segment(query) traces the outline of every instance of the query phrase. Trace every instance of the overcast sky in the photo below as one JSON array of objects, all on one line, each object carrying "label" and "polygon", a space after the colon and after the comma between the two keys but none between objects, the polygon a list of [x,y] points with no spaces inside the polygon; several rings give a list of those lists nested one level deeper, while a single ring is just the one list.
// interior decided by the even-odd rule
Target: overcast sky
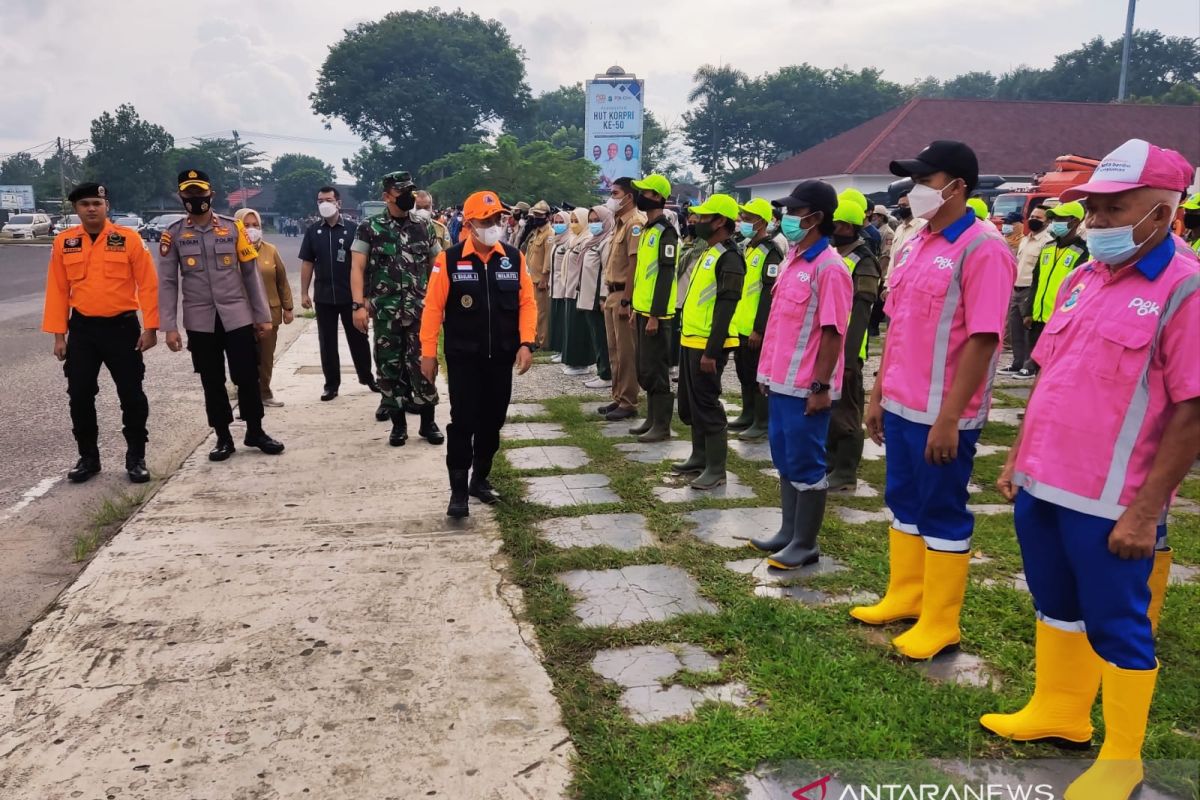
[{"label": "overcast sky", "polygon": [[[102,3],[67,0],[0,0],[0,155],[30,148],[57,137],[86,138],[92,118],[126,101],[134,104],[142,117],[162,125],[183,145],[191,135],[227,135],[235,128],[272,156],[291,151],[309,152],[339,167],[359,142],[340,122],[326,132],[306,99],[329,46],[340,38],[343,29],[398,9],[431,6],[390,0],[355,0],[345,3],[304,0],[202,0],[111,0]],[[818,66],[879,67],[889,79],[904,83],[931,74],[945,79],[970,69],[1002,72],[1018,65],[1049,66],[1054,55],[1098,34],[1110,40],[1122,35],[1127,0],[1002,0],[996,3],[955,0],[779,0],[759,6],[695,0],[549,3],[463,0],[460,7],[501,21],[525,52],[528,81],[534,93],[588,78],[615,63],[645,79],[647,104],[664,122],[676,122],[684,110],[694,68],[705,62],[731,63],[753,75],[805,60]],[[1192,0],[1140,0],[1136,26],[1161,30],[1170,35],[1200,36],[1200,4]],[[260,134],[319,140],[289,141]]]}]

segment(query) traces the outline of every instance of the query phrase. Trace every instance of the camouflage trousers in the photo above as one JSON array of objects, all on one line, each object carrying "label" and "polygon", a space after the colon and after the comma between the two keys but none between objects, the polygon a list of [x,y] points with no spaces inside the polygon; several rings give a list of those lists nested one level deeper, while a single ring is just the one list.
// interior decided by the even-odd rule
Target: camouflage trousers
[{"label": "camouflage trousers", "polygon": [[419,321],[407,326],[394,319],[376,316],[373,323],[374,345],[374,358],[378,375],[377,383],[382,395],[381,403],[384,407],[400,409],[405,402],[411,402],[416,406],[435,405],[438,401],[438,393],[435,386],[428,382],[421,373],[421,349],[419,335]]}]

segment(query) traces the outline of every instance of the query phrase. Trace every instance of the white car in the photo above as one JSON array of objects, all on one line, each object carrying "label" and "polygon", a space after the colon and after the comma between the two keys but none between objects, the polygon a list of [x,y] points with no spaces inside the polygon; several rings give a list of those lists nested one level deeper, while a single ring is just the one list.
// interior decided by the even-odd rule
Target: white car
[{"label": "white car", "polygon": [[9,238],[33,238],[37,236],[50,236],[52,231],[52,225],[48,215],[41,213],[23,213],[12,215],[0,231],[0,235]]},{"label": "white car", "polygon": [[70,228],[81,224],[79,216],[75,214],[70,214],[63,217],[54,225],[53,232],[56,235]]}]

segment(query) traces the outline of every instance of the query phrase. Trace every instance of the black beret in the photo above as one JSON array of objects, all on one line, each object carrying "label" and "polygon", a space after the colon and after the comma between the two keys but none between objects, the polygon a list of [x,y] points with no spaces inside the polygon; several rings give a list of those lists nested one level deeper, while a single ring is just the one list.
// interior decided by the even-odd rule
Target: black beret
[{"label": "black beret", "polygon": [[68,196],[68,200],[73,204],[79,200],[93,198],[107,199],[107,192],[106,187],[98,183],[91,182],[80,184],[73,189]]}]

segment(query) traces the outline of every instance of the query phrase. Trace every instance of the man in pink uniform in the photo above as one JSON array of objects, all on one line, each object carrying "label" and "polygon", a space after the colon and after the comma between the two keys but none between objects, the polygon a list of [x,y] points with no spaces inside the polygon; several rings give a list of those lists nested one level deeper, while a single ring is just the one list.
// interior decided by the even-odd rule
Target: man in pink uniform
[{"label": "man in pink uniform", "polygon": [[1035,690],[1029,704],[1014,714],[985,714],[980,724],[998,735],[1020,741],[1051,740],[1087,747],[1092,737],[1091,709],[1101,684],[1106,737],[1096,763],[1067,789],[1065,800],[1127,800],[1143,778],[1141,750],[1158,670],[1151,617],[1157,618],[1166,586],[1169,550],[1155,558],[1156,541],[1165,543],[1165,513],[1179,484],[1200,452],[1200,268],[1171,238],[1171,223],[1194,171],[1181,154],[1132,139],[1104,158],[1089,183],[1065,191],[1062,200],[1084,198],[1091,261],[1076,269],[1062,284],[1057,305],[1032,356],[1042,366],[1021,430],[997,485],[1015,504],[1015,525],[1037,614]]},{"label": "man in pink uniform", "polygon": [[899,653],[912,659],[929,659],[960,641],[959,620],[966,586],[974,517],[966,507],[976,445],[988,413],[1000,339],[1015,278],[1015,263],[1009,248],[992,224],[978,219],[965,203],[978,182],[978,162],[972,149],[958,141],[934,141],[914,159],[891,162],[893,174],[912,177],[915,185],[908,197],[914,215],[930,223],[905,244],[891,270],[886,312],[891,318],[879,377],[874,385],[866,419],[868,433],[877,444],[887,442],[886,502],[894,517],[889,536],[890,574],[886,596],[876,605],[851,609],[851,616],[870,625],[917,617],[916,625],[892,640]]},{"label": "man in pink uniform", "polygon": [[851,276],[840,255],[830,245],[838,197],[831,184],[811,179],[797,185],[790,195],[772,203],[784,209],[780,230],[792,245],[773,289],[772,306],[759,358],[758,381],[769,393],[768,436],[772,457],[780,476],[782,515],[780,531],[768,540],[751,539],[751,547],[770,554],[769,565],[788,570],[819,561],[818,534],[823,520],[827,496],[826,447],[832,402],[841,396],[843,365],[843,343],[853,296]]}]

